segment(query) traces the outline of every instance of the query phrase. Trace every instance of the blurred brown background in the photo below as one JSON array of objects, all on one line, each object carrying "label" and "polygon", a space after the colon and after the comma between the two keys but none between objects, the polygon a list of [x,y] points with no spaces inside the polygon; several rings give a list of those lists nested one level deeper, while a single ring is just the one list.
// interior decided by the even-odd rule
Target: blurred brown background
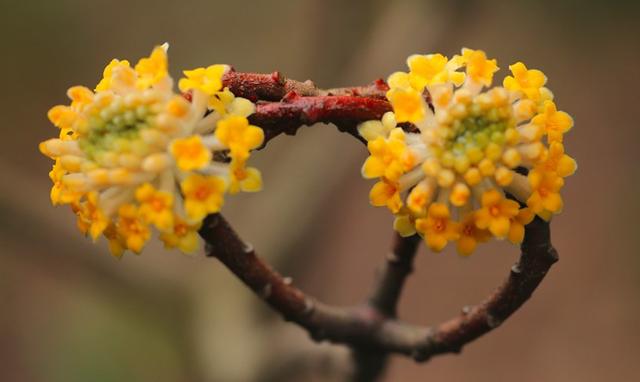
[{"label": "blurred brown background", "polygon": [[[312,343],[301,329],[281,321],[213,259],[165,251],[155,242],[139,257],[131,255],[118,262],[107,254],[105,243],[94,245],[76,232],[74,218],[67,208],[51,208],[48,199],[50,161],[39,154],[36,143],[56,133],[45,117],[49,106],[66,101],[65,89],[73,84],[95,85],[105,64],[114,57],[136,60],[158,43],[170,42],[171,71],[176,78],[180,69],[225,62],[242,71],[280,71],[295,79],[313,78],[323,88],[365,83],[403,68],[408,54],[439,51],[450,56],[464,46],[485,49],[504,69],[517,59],[546,72],[560,108],[575,116],[576,126],[567,138],[567,149],[581,166],[565,187],[566,211],[553,222],[553,238],[561,259],[527,305],[496,331],[467,346],[461,355],[441,356],[422,366],[400,357],[393,357],[385,381],[574,381],[635,380],[640,374],[639,325],[640,265],[638,246],[638,128],[640,32],[637,1],[342,1],[338,0],[226,2],[214,1],[1,0],[0,9],[2,144],[0,159],[0,381],[339,381],[345,361],[343,348]],[[255,156],[266,183],[264,192],[229,199],[224,212],[242,235],[303,289],[329,303],[352,304],[363,299],[391,242],[390,213],[368,206],[367,195],[371,183],[359,178],[359,168],[367,153],[358,143],[327,125],[301,129],[297,137],[280,137]],[[519,252],[503,242],[485,246],[469,259],[461,259],[451,250],[437,255],[422,249],[401,305],[401,316],[412,322],[434,324],[458,312],[462,306],[480,301],[504,278]]]}]

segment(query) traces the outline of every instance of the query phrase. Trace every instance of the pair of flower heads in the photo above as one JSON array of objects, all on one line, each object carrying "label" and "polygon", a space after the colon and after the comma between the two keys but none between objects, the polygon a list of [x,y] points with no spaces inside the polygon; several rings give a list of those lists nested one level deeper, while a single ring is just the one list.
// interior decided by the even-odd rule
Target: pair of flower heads
[{"label": "pair of flower heads", "polygon": [[[497,65],[496,59],[488,59],[483,51],[467,49],[449,59],[441,54],[415,55],[408,58],[409,72],[394,72],[388,79],[387,97],[393,109],[378,120],[363,122],[357,129],[366,142],[370,154],[362,168],[362,176],[377,180],[369,195],[373,206],[386,206],[395,216],[394,227],[403,237],[419,233],[431,249],[440,251],[450,242],[456,242],[459,254],[468,255],[481,243],[494,237],[518,243],[523,240],[525,226],[537,215],[547,220],[561,211],[563,203],[559,193],[565,178],[577,170],[575,161],[564,152],[563,135],[574,125],[571,116],[557,109],[543,73],[519,62],[509,67],[512,74],[504,79],[503,86],[490,88]],[[226,194],[260,191],[262,184],[260,172],[247,164],[252,151],[264,144],[263,129],[251,125],[247,118],[256,111],[253,102],[236,96],[223,86],[222,76],[231,68],[223,64],[185,71],[177,86],[182,93],[174,93],[172,79],[167,73],[166,43],[132,67],[128,61],[112,60],[104,70],[103,77],[94,90],[76,85],[67,91],[71,104],[54,106],[47,115],[59,131],[59,137],[40,143],[40,151],[56,161],[49,175],[53,183],[51,198],[53,205],[68,204],[77,216],[78,229],[95,240],[102,236],[108,240],[111,253],[119,258],[126,249],[138,254],[156,230],[164,246],[190,253],[199,247],[198,230],[207,214],[219,212]],[[397,127],[400,123],[416,127],[409,132]]]}]

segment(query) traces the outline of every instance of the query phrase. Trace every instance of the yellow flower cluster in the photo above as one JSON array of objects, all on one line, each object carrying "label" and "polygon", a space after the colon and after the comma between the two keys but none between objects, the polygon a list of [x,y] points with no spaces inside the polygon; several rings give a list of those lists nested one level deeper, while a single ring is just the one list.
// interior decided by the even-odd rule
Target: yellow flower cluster
[{"label": "yellow flower cluster", "polygon": [[60,131],[59,137],[42,142],[39,150],[56,161],[49,175],[52,181],[51,200],[53,204],[69,204],[77,216],[79,230],[95,239],[104,234],[113,255],[120,257],[126,249],[139,253],[151,236],[153,226],[166,247],[179,249],[186,253],[193,252],[198,245],[197,231],[206,215],[221,210],[225,193],[260,191],[262,184],[260,172],[246,165],[250,152],[262,145],[264,138],[261,128],[249,124],[247,117],[254,112],[255,106],[248,100],[234,96],[222,83],[222,77],[229,67],[225,65],[216,65],[183,72],[186,76],[179,81],[179,88],[186,96],[173,92],[173,81],[167,71],[167,45],[156,47],[148,58],[143,58],[132,68],[128,61],[113,60],[106,66],[102,79],[93,91],[83,86],[71,87],[67,93],[72,103],[53,107],[47,116]]},{"label": "yellow flower cluster", "polygon": [[[493,237],[519,243],[523,240],[525,226],[537,215],[547,220],[562,210],[563,202],[560,193],[565,178],[576,171],[576,161],[565,153],[562,136],[573,126],[573,120],[567,113],[557,110],[551,91],[545,87],[546,77],[541,71],[527,68],[521,61],[510,66],[511,74],[504,79],[502,87],[489,87],[498,68],[496,59],[488,59],[484,51],[465,49],[450,59],[440,54],[414,55],[407,59],[409,71],[393,73],[388,80],[390,90],[386,93],[394,111],[386,113],[380,121],[367,121],[358,127],[361,136],[367,140],[370,154],[362,168],[363,177],[379,179],[370,192],[371,203],[376,206],[387,206],[396,217],[394,227],[402,235],[421,234],[431,249],[439,252],[450,242],[456,242],[458,253],[470,255],[478,244]],[[396,125],[403,122],[415,125],[420,132],[406,132]]]}]

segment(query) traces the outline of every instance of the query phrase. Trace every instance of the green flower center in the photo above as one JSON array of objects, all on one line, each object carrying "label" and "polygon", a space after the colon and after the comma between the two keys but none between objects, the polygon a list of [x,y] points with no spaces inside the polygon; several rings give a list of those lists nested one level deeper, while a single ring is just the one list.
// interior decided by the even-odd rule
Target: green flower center
[{"label": "green flower center", "polygon": [[103,155],[108,152],[123,153],[132,153],[144,156],[147,152],[147,146],[140,136],[140,131],[152,127],[156,115],[147,104],[128,107],[115,104],[107,107],[89,118],[88,125],[88,133],[79,139],[80,148],[84,151],[89,159],[100,162]]},{"label": "green flower center", "polygon": [[515,127],[515,121],[512,115],[510,106],[496,107],[483,110],[479,105],[472,103],[467,109],[466,115],[453,121],[446,131],[444,149],[441,154],[450,158],[462,158],[467,157],[470,151],[478,151],[483,152],[491,142],[503,148],[506,140],[505,133],[507,129]]}]

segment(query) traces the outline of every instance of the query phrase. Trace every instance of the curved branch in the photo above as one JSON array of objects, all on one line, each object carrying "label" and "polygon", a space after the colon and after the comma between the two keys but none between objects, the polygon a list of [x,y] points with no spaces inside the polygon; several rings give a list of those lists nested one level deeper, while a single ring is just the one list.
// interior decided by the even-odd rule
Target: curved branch
[{"label": "curved branch", "polygon": [[244,243],[219,213],[206,218],[200,232],[207,243],[208,254],[217,258],[240,279],[287,320],[292,321],[305,328],[315,340],[325,340],[392,353],[399,353],[412,356],[416,361],[427,361],[431,356],[451,352],[460,352],[463,346],[500,325],[528,299],[546,274],[551,265],[557,261],[557,254],[550,241],[549,223],[537,218],[525,228],[525,238],[520,259],[512,268],[509,277],[489,298],[480,304],[464,311],[460,315],[433,328],[413,325],[385,316],[369,306],[350,308],[333,307],[316,301],[298,289],[256,256],[252,247]]},{"label": "curved branch", "polygon": [[238,72],[231,70],[223,76],[223,86],[228,87],[231,92],[237,96],[247,98],[253,102],[262,101],[280,101],[287,94],[291,92],[297,93],[301,96],[351,96],[384,99],[387,91],[389,88],[385,81],[381,79],[376,80],[367,86],[326,89],[317,88],[313,82],[309,80],[302,82],[289,79],[284,77],[280,72],[276,71],[270,74]]},{"label": "curved branch", "polygon": [[521,255],[519,260],[511,269],[508,277],[501,286],[497,288],[491,296],[479,305],[463,310],[460,315],[441,324],[431,332],[428,340],[416,347],[413,356],[418,360],[426,360],[435,355],[450,352],[459,353],[463,346],[500,325],[528,300],[554,263],[558,261],[558,254],[551,244],[549,223],[537,217],[530,224],[525,227],[525,237],[521,247]]},{"label": "curved branch", "polygon": [[[335,307],[316,301],[291,284],[256,255],[252,247],[244,243],[221,215],[216,214],[206,217],[200,233],[207,243],[208,254],[217,258],[260,297],[287,320],[294,322],[308,331],[315,341],[325,340],[349,345],[353,350],[354,358],[364,380],[372,380],[382,371],[387,353],[397,353],[411,356],[417,361],[425,361],[434,355],[460,351],[464,345],[497,327],[520,307],[532,294],[558,257],[550,242],[549,224],[537,218],[525,228],[525,238],[520,259],[512,268],[508,278],[488,299],[474,307],[464,309],[461,314],[435,327],[424,327],[405,323],[396,319],[397,303],[406,278],[412,269],[412,262],[419,240],[418,236],[407,238],[396,237],[393,254],[387,259],[372,295],[366,305],[353,307]],[[338,129],[359,138],[356,128],[358,123],[379,118],[392,107],[383,96],[389,87],[381,79],[367,86],[326,90],[318,89],[311,81],[301,82],[286,79],[277,72],[270,74],[243,73],[230,71],[222,80],[236,96],[241,96],[256,102],[256,112],[248,118],[265,131],[265,144],[280,133],[295,134],[299,127],[320,122],[336,124]],[[411,131],[416,127],[408,124],[401,127]],[[429,94],[424,95],[429,103]]]},{"label": "curved branch", "polygon": [[362,122],[381,118],[385,112],[390,111],[391,107],[388,101],[380,99],[354,96],[313,96],[303,97],[296,93],[290,93],[280,102],[260,102],[256,104],[256,112],[249,117],[251,123],[261,127],[265,133],[265,143],[276,136],[282,133],[294,135],[298,128],[305,125],[309,126],[319,122],[331,123],[337,126],[339,130],[349,134],[364,142],[357,132],[357,125]]},{"label": "curved branch", "polygon": [[[301,126],[309,126],[319,122],[333,124],[341,131],[348,133],[364,143],[363,139],[357,133],[357,125],[362,122],[381,118],[385,112],[393,110],[386,98],[386,92],[389,88],[385,81],[379,79],[366,86],[325,89],[318,88],[309,80],[303,82],[287,79],[279,72],[266,74],[237,72],[232,70],[223,76],[223,83],[234,95],[246,98],[256,103],[256,112],[249,117],[251,123],[261,127],[265,133],[265,143],[282,133],[294,135]],[[413,125],[405,123],[400,126],[409,131],[417,131]],[[425,99],[430,102],[429,93],[425,93]]]}]

